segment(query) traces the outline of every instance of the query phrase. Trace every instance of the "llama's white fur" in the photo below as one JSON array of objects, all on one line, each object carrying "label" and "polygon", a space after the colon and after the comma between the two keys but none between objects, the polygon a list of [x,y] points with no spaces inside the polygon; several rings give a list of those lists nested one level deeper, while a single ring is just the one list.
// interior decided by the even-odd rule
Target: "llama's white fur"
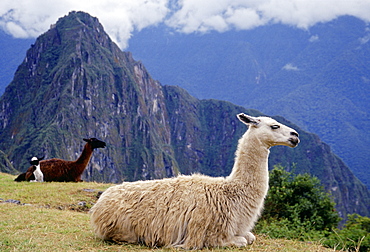
[{"label": "llama's white fur", "polygon": [[38,159],[37,157],[33,157],[31,160],[31,165],[32,163],[35,169],[33,173],[35,177],[35,180],[31,180],[30,182],[44,182],[44,177],[40,167],[40,163],[39,161],[43,159]]},{"label": "llama's white fur", "polygon": [[120,242],[143,243],[149,246],[174,246],[189,249],[199,249],[204,247],[231,246],[245,246],[254,242],[255,238],[251,231],[262,210],[264,199],[268,189],[268,162],[269,148],[275,145],[283,145],[295,147],[299,141],[297,132],[287,126],[283,125],[268,117],[253,117],[239,113],[238,118],[244,123],[249,125],[249,129],[239,141],[237,150],[235,164],[229,177],[214,178],[197,174],[190,176],[179,176],[174,178],[149,181],[127,182],[111,187],[104,192],[91,210],[91,224],[96,235],[102,239]]}]

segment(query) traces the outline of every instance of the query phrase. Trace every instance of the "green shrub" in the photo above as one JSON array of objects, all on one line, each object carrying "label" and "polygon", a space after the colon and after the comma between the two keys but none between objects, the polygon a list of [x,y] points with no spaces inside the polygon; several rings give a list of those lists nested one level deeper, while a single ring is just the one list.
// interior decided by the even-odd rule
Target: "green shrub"
[{"label": "green shrub", "polygon": [[329,194],[325,192],[323,187],[318,179],[307,174],[302,174],[296,175],[286,171],[280,166],[275,166],[270,173],[269,191],[265,201],[265,208],[261,217],[255,228],[255,232],[266,234],[272,238],[279,238],[294,239],[308,241],[321,241],[323,245],[339,250],[346,251],[359,251],[361,252],[370,251],[370,218],[361,216],[357,214],[348,215],[348,219],[342,230],[336,228],[340,220],[338,213],[334,209],[334,203]]},{"label": "green shrub", "polygon": [[310,228],[310,223],[291,222],[290,220],[286,219],[278,219],[280,220],[272,219],[261,219],[258,223],[255,229],[256,233],[265,234],[271,238],[278,239],[283,238],[291,240],[314,241],[318,241],[324,238],[328,233],[327,231],[318,231],[314,229]]},{"label": "green shrub", "polygon": [[328,231],[337,226],[340,220],[339,216],[334,207],[336,205],[328,193],[326,193],[319,179],[308,174],[300,174],[296,175],[290,172],[285,171],[283,167],[277,165],[270,173],[269,191],[265,201],[265,208],[262,217],[263,220],[268,220],[275,219],[279,221],[284,220],[288,221],[292,226],[291,228],[297,227],[305,227],[310,230],[324,231]]},{"label": "green shrub", "polygon": [[268,235],[272,238],[282,238],[304,240],[319,240],[328,235],[330,230],[338,225],[340,219],[338,214],[334,208],[334,202],[326,192],[318,179],[307,174],[302,174],[296,175],[285,170],[280,166],[276,166],[270,172],[269,191],[265,201],[265,207],[262,216],[255,229],[257,233],[263,233]]},{"label": "green shrub", "polygon": [[323,242],[323,244],[329,247],[345,250],[352,251],[362,251],[360,252],[370,251],[370,217],[363,217],[357,214],[348,215],[348,219],[342,230],[337,229],[328,237]]}]

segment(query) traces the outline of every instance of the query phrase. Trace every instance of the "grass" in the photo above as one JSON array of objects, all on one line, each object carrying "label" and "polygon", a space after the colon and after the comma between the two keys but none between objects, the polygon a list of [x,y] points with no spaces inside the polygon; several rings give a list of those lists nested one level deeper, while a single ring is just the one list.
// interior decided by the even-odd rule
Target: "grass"
[{"label": "grass", "polygon": [[[107,189],[112,184],[86,183],[34,183],[24,182],[18,183],[13,181],[14,176],[0,173],[0,208],[0,251],[125,251],[183,251],[179,249],[166,248],[152,249],[142,245],[119,244],[106,242],[96,238],[90,228],[88,210],[95,202],[98,191]],[[322,252],[334,250],[323,247],[319,244],[279,239],[271,239],[262,235],[257,235],[257,240],[253,245],[243,248],[224,248],[206,249],[202,251],[313,251]],[[19,200],[22,204],[4,203],[7,199]],[[78,202],[86,202],[86,206],[79,206]]]},{"label": "grass", "polygon": [[[5,200],[10,199],[18,200],[22,203],[26,204],[30,204],[37,207],[54,208],[61,210],[67,210],[65,209],[74,210],[87,211],[90,206],[97,200],[96,196],[98,192],[106,189],[113,184],[86,183],[88,182],[76,183],[51,183],[47,182],[43,183],[17,182],[13,181],[14,177],[0,172],[0,198]],[[82,207],[77,204],[81,202],[86,202],[87,207]]]}]

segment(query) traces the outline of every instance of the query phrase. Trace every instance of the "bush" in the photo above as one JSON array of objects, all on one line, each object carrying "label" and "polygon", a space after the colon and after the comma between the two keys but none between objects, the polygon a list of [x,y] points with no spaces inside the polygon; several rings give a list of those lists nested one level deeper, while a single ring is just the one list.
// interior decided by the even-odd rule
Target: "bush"
[{"label": "bush", "polygon": [[317,177],[313,177],[308,174],[300,174],[296,175],[292,173],[285,171],[283,167],[276,165],[270,173],[269,191],[265,201],[265,209],[263,213],[263,219],[276,219],[278,220],[285,219],[289,221],[293,224],[307,225],[312,229],[321,231],[326,230],[330,230],[338,225],[340,218],[335,209],[335,204],[328,193],[326,193],[320,181]]},{"label": "bush", "polygon": [[286,171],[280,166],[276,166],[270,172],[269,191],[265,201],[265,208],[261,217],[255,228],[255,232],[267,234],[270,238],[279,238],[294,239],[308,241],[316,241],[320,240],[325,246],[344,251],[370,251],[370,218],[361,216],[357,214],[348,215],[348,219],[342,230],[336,228],[340,220],[338,213],[334,209],[334,203],[329,194],[325,192],[323,187],[318,179],[307,174],[303,174],[295,175]]},{"label": "bush", "polygon": [[330,247],[343,250],[356,251],[370,251],[370,218],[361,216],[357,214],[351,214],[353,215],[348,215],[348,219],[342,230],[335,229],[333,234],[331,234],[328,238],[323,241],[323,244]]},{"label": "bush", "polygon": [[271,238],[282,238],[306,240],[316,240],[328,235],[330,231],[338,225],[340,218],[334,207],[336,205],[328,193],[326,193],[318,178],[310,176],[309,174],[302,174],[296,175],[286,171],[280,166],[276,166],[270,172],[269,191],[265,201],[265,207],[261,218],[256,227],[257,232],[268,234]]},{"label": "bush", "polygon": [[278,220],[270,219],[271,220],[262,219],[258,223],[255,229],[256,233],[265,234],[272,238],[276,239],[283,238],[291,240],[314,241],[318,241],[325,237],[329,233],[324,231],[319,231],[310,228],[310,223],[293,223],[287,219],[282,219]]}]

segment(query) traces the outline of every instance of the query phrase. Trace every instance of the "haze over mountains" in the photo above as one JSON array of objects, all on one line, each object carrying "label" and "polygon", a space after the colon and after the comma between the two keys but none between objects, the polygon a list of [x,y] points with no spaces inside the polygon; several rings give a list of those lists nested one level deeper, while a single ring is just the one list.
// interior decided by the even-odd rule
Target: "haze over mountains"
[{"label": "haze over mountains", "polygon": [[[40,36],[27,52],[26,56],[0,100],[0,170],[9,172],[24,171],[28,166],[29,156],[46,154],[46,158],[57,157],[67,159],[75,159],[81,153],[83,137],[97,137],[107,142],[107,149],[95,151],[90,165],[84,175],[84,179],[101,181],[118,182],[125,180],[152,179],[176,175],[180,172],[184,174],[199,172],[215,176],[224,176],[229,174],[234,160],[234,154],[237,141],[246,129],[235,117],[236,113],[244,112],[254,115],[262,114],[257,111],[244,108],[225,101],[196,99],[178,86],[162,86],[159,82],[152,79],[142,63],[134,60],[130,52],[123,52],[110,39],[97,19],[83,12],[72,12],[67,16],[62,18],[44,34]],[[280,116],[278,120],[298,130],[302,143],[297,149],[281,148],[277,147],[272,149],[269,166],[280,164],[296,172],[308,172],[320,178],[326,189],[332,193],[337,203],[337,209],[343,217],[348,213],[355,212],[369,216],[370,194],[366,187],[357,179],[343,162],[316,135],[306,132]]]}]

